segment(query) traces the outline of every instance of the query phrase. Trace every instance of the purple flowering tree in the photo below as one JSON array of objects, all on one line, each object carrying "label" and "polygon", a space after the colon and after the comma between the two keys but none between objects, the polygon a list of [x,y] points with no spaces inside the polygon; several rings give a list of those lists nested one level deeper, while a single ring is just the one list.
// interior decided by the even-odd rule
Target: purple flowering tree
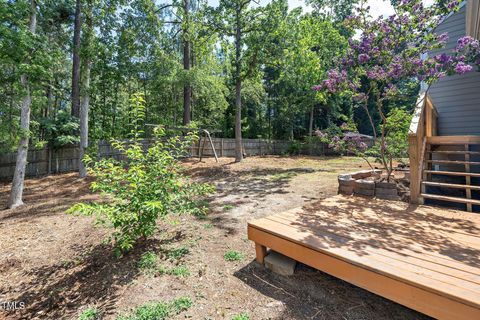
[{"label": "purple flowering tree", "polygon": [[[368,14],[369,8],[360,7],[355,15],[348,18],[345,22],[355,36],[349,39],[349,47],[336,68],[329,71],[327,79],[312,89],[333,94],[351,96],[358,106],[362,107],[369,119],[372,127],[378,151],[378,160],[386,171],[388,180],[393,170],[388,145],[388,123],[385,106],[390,105],[402,97],[401,85],[407,83],[414,84],[423,81],[428,87],[437,80],[448,75],[470,72],[475,64],[480,65],[479,42],[470,37],[465,37],[459,40],[456,48],[450,55],[427,56],[432,50],[444,47],[449,35],[445,33],[439,34],[434,31],[445,15],[445,7],[438,4],[426,8],[420,0],[400,0],[396,9],[396,13],[392,16],[373,19]],[[368,108],[369,103],[374,104],[381,119],[378,132]],[[460,0],[448,3],[447,8],[451,11],[457,10]]]},{"label": "purple flowering tree", "polygon": [[352,155],[363,158],[372,170],[374,169],[369,159],[372,155],[367,144],[358,132],[355,124],[352,121],[348,123],[344,123],[339,127],[335,126],[331,126],[326,130],[316,130],[315,135],[319,138],[320,142],[327,144],[329,148],[334,150],[342,155]]}]

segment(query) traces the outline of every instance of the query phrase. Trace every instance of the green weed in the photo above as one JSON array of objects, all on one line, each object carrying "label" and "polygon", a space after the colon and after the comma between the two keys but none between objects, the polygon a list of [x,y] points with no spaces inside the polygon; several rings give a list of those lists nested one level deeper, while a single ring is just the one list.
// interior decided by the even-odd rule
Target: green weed
[{"label": "green weed", "polygon": [[246,313],[240,313],[242,314],[238,314],[232,317],[232,320],[250,320],[250,318],[248,314]]},{"label": "green weed", "polygon": [[186,297],[182,297],[169,302],[158,302],[148,303],[134,309],[130,314],[118,316],[116,319],[119,320],[161,320],[168,319],[182,312],[187,310],[191,307],[193,303],[190,298]]},{"label": "green weed", "polygon": [[79,315],[78,320],[92,320],[99,319],[100,317],[100,312],[98,309],[91,307],[86,309]]},{"label": "green weed", "polygon": [[224,259],[227,261],[239,261],[243,259],[244,258],[242,254],[240,252],[232,250],[228,251],[224,254]]},{"label": "green weed", "polygon": [[187,247],[183,246],[182,247],[176,248],[171,250],[167,252],[167,258],[174,260],[177,260],[181,258],[189,253],[189,249]]},{"label": "green weed", "polygon": [[148,251],[142,255],[138,263],[138,265],[139,269],[145,272],[150,273],[154,272],[156,268],[158,259],[158,255],[151,251]]}]

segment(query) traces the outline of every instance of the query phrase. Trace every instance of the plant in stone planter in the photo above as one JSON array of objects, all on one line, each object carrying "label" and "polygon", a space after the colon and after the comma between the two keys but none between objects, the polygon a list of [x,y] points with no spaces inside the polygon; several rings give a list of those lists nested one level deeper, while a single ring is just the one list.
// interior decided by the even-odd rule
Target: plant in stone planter
[{"label": "plant in stone planter", "polygon": [[[399,114],[392,114],[388,111],[399,107],[405,97],[403,88],[408,87],[413,88],[418,87],[421,81],[428,86],[446,75],[467,73],[473,69],[471,64],[479,64],[478,41],[468,37],[459,40],[457,48],[449,55],[428,56],[429,52],[444,46],[448,38],[448,34],[436,34],[435,30],[445,15],[445,11],[456,11],[461,1],[438,2],[428,7],[424,6],[421,0],[403,0],[397,2],[395,14],[387,18],[381,17],[374,19],[368,14],[368,8],[360,7],[357,14],[346,19],[346,25],[354,35],[349,40],[349,47],[336,68],[328,71],[328,78],[313,89],[326,93],[352,98],[365,113],[370,122],[376,142],[375,149],[378,154],[378,159],[389,182],[393,169],[393,159],[400,153],[407,139],[399,145],[400,138],[403,138],[403,133],[399,136],[391,133],[393,124],[389,117],[398,119]],[[371,106],[381,121],[377,124],[371,113]]]}]

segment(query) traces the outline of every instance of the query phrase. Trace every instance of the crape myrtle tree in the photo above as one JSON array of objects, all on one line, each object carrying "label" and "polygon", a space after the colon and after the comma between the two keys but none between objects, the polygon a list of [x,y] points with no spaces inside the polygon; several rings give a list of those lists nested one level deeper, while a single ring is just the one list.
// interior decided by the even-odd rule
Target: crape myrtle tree
[{"label": "crape myrtle tree", "polygon": [[[437,3],[425,8],[421,0],[403,0],[397,2],[394,14],[386,18],[382,16],[374,20],[368,13],[369,8],[362,5],[355,14],[345,19],[346,26],[356,34],[349,39],[349,47],[336,68],[328,71],[328,78],[313,89],[330,94],[351,97],[355,103],[362,107],[370,120],[376,141],[377,157],[389,179],[393,170],[393,159],[397,155],[391,148],[396,148],[394,143],[389,143],[389,124],[386,106],[404,98],[400,89],[405,83],[416,84],[423,81],[428,87],[440,78],[452,74],[462,74],[472,70],[471,63],[478,63],[478,41],[469,37],[461,38],[458,42],[457,48],[450,54],[432,56],[427,54],[435,49],[442,48],[448,39],[448,33],[439,34],[435,31],[445,15],[446,7],[448,12],[457,11],[460,1],[452,1],[447,4]],[[368,108],[368,103],[374,104],[380,117],[379,133],[376,129]]]}]

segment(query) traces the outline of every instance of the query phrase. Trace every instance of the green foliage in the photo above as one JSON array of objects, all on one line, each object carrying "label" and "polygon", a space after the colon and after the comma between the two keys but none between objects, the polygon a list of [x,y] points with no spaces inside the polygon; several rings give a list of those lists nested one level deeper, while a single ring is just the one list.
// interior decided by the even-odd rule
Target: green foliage
[{"label": "green foliage", "polygon": [[49,144],[55,148],[57,148],[65,145],[74,144],[79,142],[78,129],[79,131],[79,120],[76,118],[70,115],[70,113],[64,110],[60,110],[57,115],[54,119],[49,118],[45,118],[41,119],[40,124],[40,130],[44,133],[44,138]]},{"label": "green foliage", "polygon": [[188,267],[184,266],[175,266],[171,268],[166,268],[168,267],[160,266],[162,267],[158,268],[158,272],[161,274],[167,274],[182,278],[184,277],[188,277],[190,274]]},{"label": "green foliage", "polygon": [[190,298],[186,297],[182,297],[167,303],[165,302],[154,302],[145,304],[133,310],[130,314],[126,315],[118,316],[116,320],[161,320],[168,319],[174,316],[179,314],[184,311],[188,310],[193,304]]},{"label": "green foliage", "polygon": [[168,251],[167,254],[167,258],[174,260],[177,260],[183,257],[189,253],[190,251],[187,247],[183,246]]},{"label": "green foliage", "polygon": [[79,315],[78,320],[95,320],[100,319],[101,314],[99,310],[95,308],[87,308]]},{"label": "green foliage", "polygon": [[237,251],[233,250],[228,250],[224,255],[224,260],[229,261],[239,261],[244,259],[244,258],[243,254]]},{"label": "green foliage", "polygon": [[291,142],[290,142],[287,149],[287,153],[290,155],[296,155],[300,154],[300,153],[302,146],[301,142],[297,141],[293,141]]},{"label": "green foliage", "polygon": [[250,320],[250,316],[246,313],[242,313],[240,314],[234,315],[232,318],[232,320]]},{"label": "green foliage", "polygon": [[235,205],[229,204],[227,204],[223,206],[223,211],[229,211],[235,208]]},{"label": "green foliage", "polygon": [[127,159],[120,161],[113,159],[102,159],[95,162],[88,155],[85,160],[90,174],[96,179],[91,185],[92,190],[106,195],[109,201],[96,203],[78,203],[68,210],[68,213],[79,213],[85,215],[95,215],[97,224],[105,225],[114,229],[110,238],[115,243],[117,254],[131,249],[137,239],[153,236],[157,226],[157,219],[170,214],[203,214],[205,209],[197,207],[197,199],[213,191],[211,185],[192,183],[182,172],[178,159],[186,154],[186,149],[196,137],[190,134],[182,139],[178,137],[165,138],[165,131],[162,127],[155,128],[155,138],[145,151],[140,138],[139,126],[144,116],[143,99],[137,94],[132,99],[132,114],[139,118],[132,120],[132,134],[133,140],[127,141],[112,140],[112,146],[124,154]]},{"label": "green foliage", "polygon": [[[385,144],[381,145],[380,140],[373,148],[378,163],[387,163],[392,165],[393,160],[401,161],[408,157],[408,133],[412,115],[402,109],[398,108],[399,109],[392,109],[387,116],[385,128]],[[382,153],[382,148],[384,149]]]},{"label": "green foliage", "polygon": [[[348,32],[341,22],[359,0],[309,0],[314,12],[290,8],[287,0],[276,0],[258,5],[253,1],[221,0],[216,8],[208,7],[213,4],[207,1],[191,2],[188,22],[180,1],[162,3],[154,0],[97,0],[84,2],[81,57],[92,61],[90,90],[89,135],[91,144],[98,140],[151,138],[149,124],[177,127],[181,125],[184,85],[192,87],[192,119],[196,127],[221,130],[218,136],[234,137],[236,60],[234,39],[237,25],[241,27],[239,66],[242,83],[242,136],[248,138],[303,140],[310,131],[310,114],[313,128],[324,130],[345,121],[353,116],[360,132],[373,135],[369,119],[345,96],[327,96],[312,90],[312,86],[318,84],[346,48]],[[49,0],[37,2],[37,35],[32,35],[28,30],[29,0],[2,1],[0,8],[0,123],[0,151],[5,152],[15,150],[20,137],[28,134],[34,147],[41,147],[47,144],[56,148],[78,142],[78,119],[71,117],[71,36],[73,21],[74,2],[67,0]],[[25,89],[18,82],[22,73],[28,74],[32,100],[30,133],[19,130],[19,105]],[[418,86],[412,85],[401,88],[403,100],[387,106],[385,110],[414,107]],[[191,69],[184,71],[182,47],[187,39],[191,46]],[[140,91],[144,94],[143,109],[132,108],[130,98]],[[370,102],[369,109],[378,131],[381,119],[374,105]],[[185,201],[185,210],[205,214],[189,201]],[[238,5],[242,6],[238,20],[236,12]],[[292,154],[299,150],[292,146]]]},{"label": "green foliage", "polygon": [[152,273],[156,270],[158,258],[157,254],[151,251],[148,251],[142,255],[138,263],[138,265],[139,269],[147,273]]}]

